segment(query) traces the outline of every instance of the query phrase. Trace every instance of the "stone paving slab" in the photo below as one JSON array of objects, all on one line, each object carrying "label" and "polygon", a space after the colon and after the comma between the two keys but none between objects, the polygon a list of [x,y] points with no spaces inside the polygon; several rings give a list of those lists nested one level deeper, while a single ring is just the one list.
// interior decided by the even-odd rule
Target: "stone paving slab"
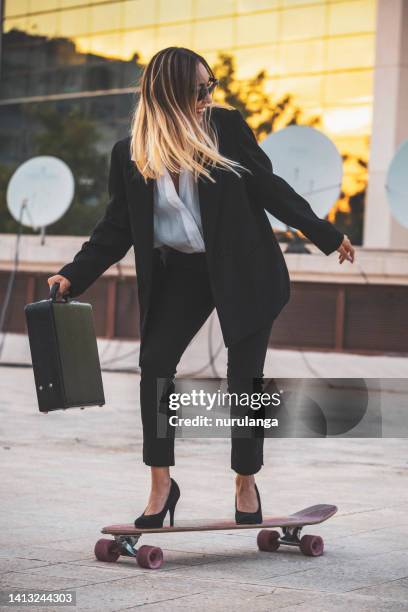
[{"label": "stone paving slab", "polygon": [[285,606],[282,608],[278,607],[277,609],[283,609],[287,612],[308,612],[312,610],[315,612],[344,612],[345,609],[349,612],[405,612],[407,609],[406,602],[391,600],[387,600],[376,597],[364,597],[354,594],[331,594],[323,597],[311,598],[304,602],[299,604]]},{"label": "stone paving slab", "polygon": [[14,572],[16,571],[5,574],[1,579],[0,585],[2,589],[44,589],[48,590],[73,589],[79,586],[88,584],[86,580],[82,580],[78,577],[73,578],[57,577],[50,575],[39,577],[38,575],[27,572]]},{"label": "stone paving slab", "polygon": [[353,591],[354,594],[361,596],[365,596],[385,600],[389,599],[395,601],[403,603],[407,606],[408,598],[408,578],[402,578],[402,579],[381,583],[374,586],[360,588]]},{"label": "stone paving slab", "polygon": [[349,560],[345,563],[328,564],[322,563],[304,571],[278,576],[271,575],[267,580],[277,586],[291,588],[310,589],[333,592],[344,592],[363,587],[372,586],[384,582],[396,580],[407,576],[408,560],[408,551],[406,550],[364,557],[364,564],[359,559]]},{"label": "stone paving slab", "polygon": [[[34,569],[40,567],[48,566],[50,562],[36,559],[30,559],[18,557],[8,556],[10,557],[2,556],[0,559],[0,575],[3,576],[7,573],[15,571],[33,570]],[[9,551],[16,553],[15,548],[14,551]],[[4,551],[2,551],[2,552],[4,556]]]}]

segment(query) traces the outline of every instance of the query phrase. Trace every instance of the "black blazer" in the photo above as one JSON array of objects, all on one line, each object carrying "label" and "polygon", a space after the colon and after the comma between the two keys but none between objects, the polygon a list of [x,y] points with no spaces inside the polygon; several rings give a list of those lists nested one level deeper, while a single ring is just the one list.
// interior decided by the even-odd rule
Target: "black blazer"
[{"label": "black blazer", "polygon": [[[199,198],[209,275],[224,340],[226,347],[275,319],[290,298],[290,279],[284,258],[265,211],[267,210],[284,223],[300,230],[327,256],[340,246],[344,236],[331,223],[316,216],[307,201],[293,190],[286,181],[274,174],[270,160],[258,144],[252,131],[239,111],[215,107],[211,111],[211,120],[218,134],[220,152],[228,157],[238,161],[252,171],[252,176],[244,171],[241,178],[221,168],[211,169],[211,176],[217,180],[215,184],[200,176],[198,183]],[[74,297],[82,293],[110,266],[123,258],[132,245],[134,249],[140,311],[140,329],[142,337],[145,327],[153,276],[162,264],[157,249],[153,251],[153,179],[148,179],[147,184],[130,159],[130,136],[115,143],[111,155],[108,186],[110,199],[105,213],[72,261],[61,268],[58,273],[71,280],[70,295]]]}]

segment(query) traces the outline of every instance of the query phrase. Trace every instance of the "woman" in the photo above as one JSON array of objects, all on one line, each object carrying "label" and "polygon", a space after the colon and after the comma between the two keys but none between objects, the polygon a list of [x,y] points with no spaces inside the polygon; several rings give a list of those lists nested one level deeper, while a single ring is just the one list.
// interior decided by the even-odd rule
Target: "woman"
[{"label": "woman", "polygon": [[[131,135],[117,142],[112,149],[109,177],[109,202],[106,212],[73,260],[48,280],[49,286],[58,281],[61,297],[67,290],[73,298],[82,293],[110,266],[121,259],[133,244],[137,273],[141,338],[139,364],[141,369],[140,394],[143,434],[143,460],[151,469],[151,491],[145,511],[134,521],[137,527],[160,527],[168,511],[173,524],[174,509],[180,494],[177,484],[170,476],[169,466],[174,465],[174,433],[170,427],[165,436],[158,430],[157,380],[173,381],[178,363],[185,349],[215,307],[217,311],[228,356],[227,380],[229,392],[250,393],[262,384],[264,362],[273,321],[290,298],[289,278],[285,261],[267,217],[265,209],[289,226],[297,228],[327,255],[338,250],[340,265],[346,259],[354,261],[354,250],[349,240],[330,223],[316,216],[308,203],[281,178],[273,173],[271,162],[257,143],[252,131],[239,111],[214,105],[211,95],[217,80],[204,58],[185,48],[169,47],[157,53],[146,66],[142,77],[140,98],[133,117]],[[231,467],[236,473],[235,515],[237,523],[262,523],[261,501],[254,477],[263,464],[263,431],[249,427],[248,431],[233,432],[231,447]],[[240,414],[240,407],[232,406],[231,413]]]}]

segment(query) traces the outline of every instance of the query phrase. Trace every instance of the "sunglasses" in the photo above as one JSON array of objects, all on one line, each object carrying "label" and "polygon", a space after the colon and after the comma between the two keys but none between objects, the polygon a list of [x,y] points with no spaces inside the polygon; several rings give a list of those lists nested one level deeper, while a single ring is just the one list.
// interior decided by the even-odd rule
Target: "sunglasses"
[{"label": "sunglasses", "polygon": [[219,82],[219,80],[212,77],[209,80],[207,85],[203,84],[202,84],[197,88],[196,88],[195,92],[197,96],[197,101],[200,101],[204,99],[207,95],[207,94],[211,94]]}]

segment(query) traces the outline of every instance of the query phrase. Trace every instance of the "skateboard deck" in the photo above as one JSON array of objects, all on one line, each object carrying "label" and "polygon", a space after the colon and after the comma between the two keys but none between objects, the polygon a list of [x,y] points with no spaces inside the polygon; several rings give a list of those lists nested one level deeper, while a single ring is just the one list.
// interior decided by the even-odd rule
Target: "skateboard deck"
[{"label": "skateboard deck", "polygon": [[[146,529],[138,528],[131,524],[114,524],[103,527],[100,533],[112,535],[114,539],[101,539],[96,543],[94,552],[97,559],[101,561],[110,562],[116,561],[121,555],[134,557],[140,566],[149,569],[157,569],[163,564],[163,550],[157,547],[144,545],[136,549],[138,541],[142,535],[151,533],[192,532],[199,531],[236,530],[262,528],[257,537],[258,550],[269,552],[277,551],[281,544],[299,547],[302,553],[308,556],[319,556],[323,554],[324,544],[323,539],[316,535],[304,535],[300,538],[301,529],[306,526],[322,523],[334,515],[337,511],[337,506],[325,504],[317,504],[286,516],[266,516],[261,524],[236,524],[233,520],[227,519],[214,521],[186,520],[172,527],[164,526],[160,528]],[[271,530],[269,528],[280,528],[282,532]]]}]

